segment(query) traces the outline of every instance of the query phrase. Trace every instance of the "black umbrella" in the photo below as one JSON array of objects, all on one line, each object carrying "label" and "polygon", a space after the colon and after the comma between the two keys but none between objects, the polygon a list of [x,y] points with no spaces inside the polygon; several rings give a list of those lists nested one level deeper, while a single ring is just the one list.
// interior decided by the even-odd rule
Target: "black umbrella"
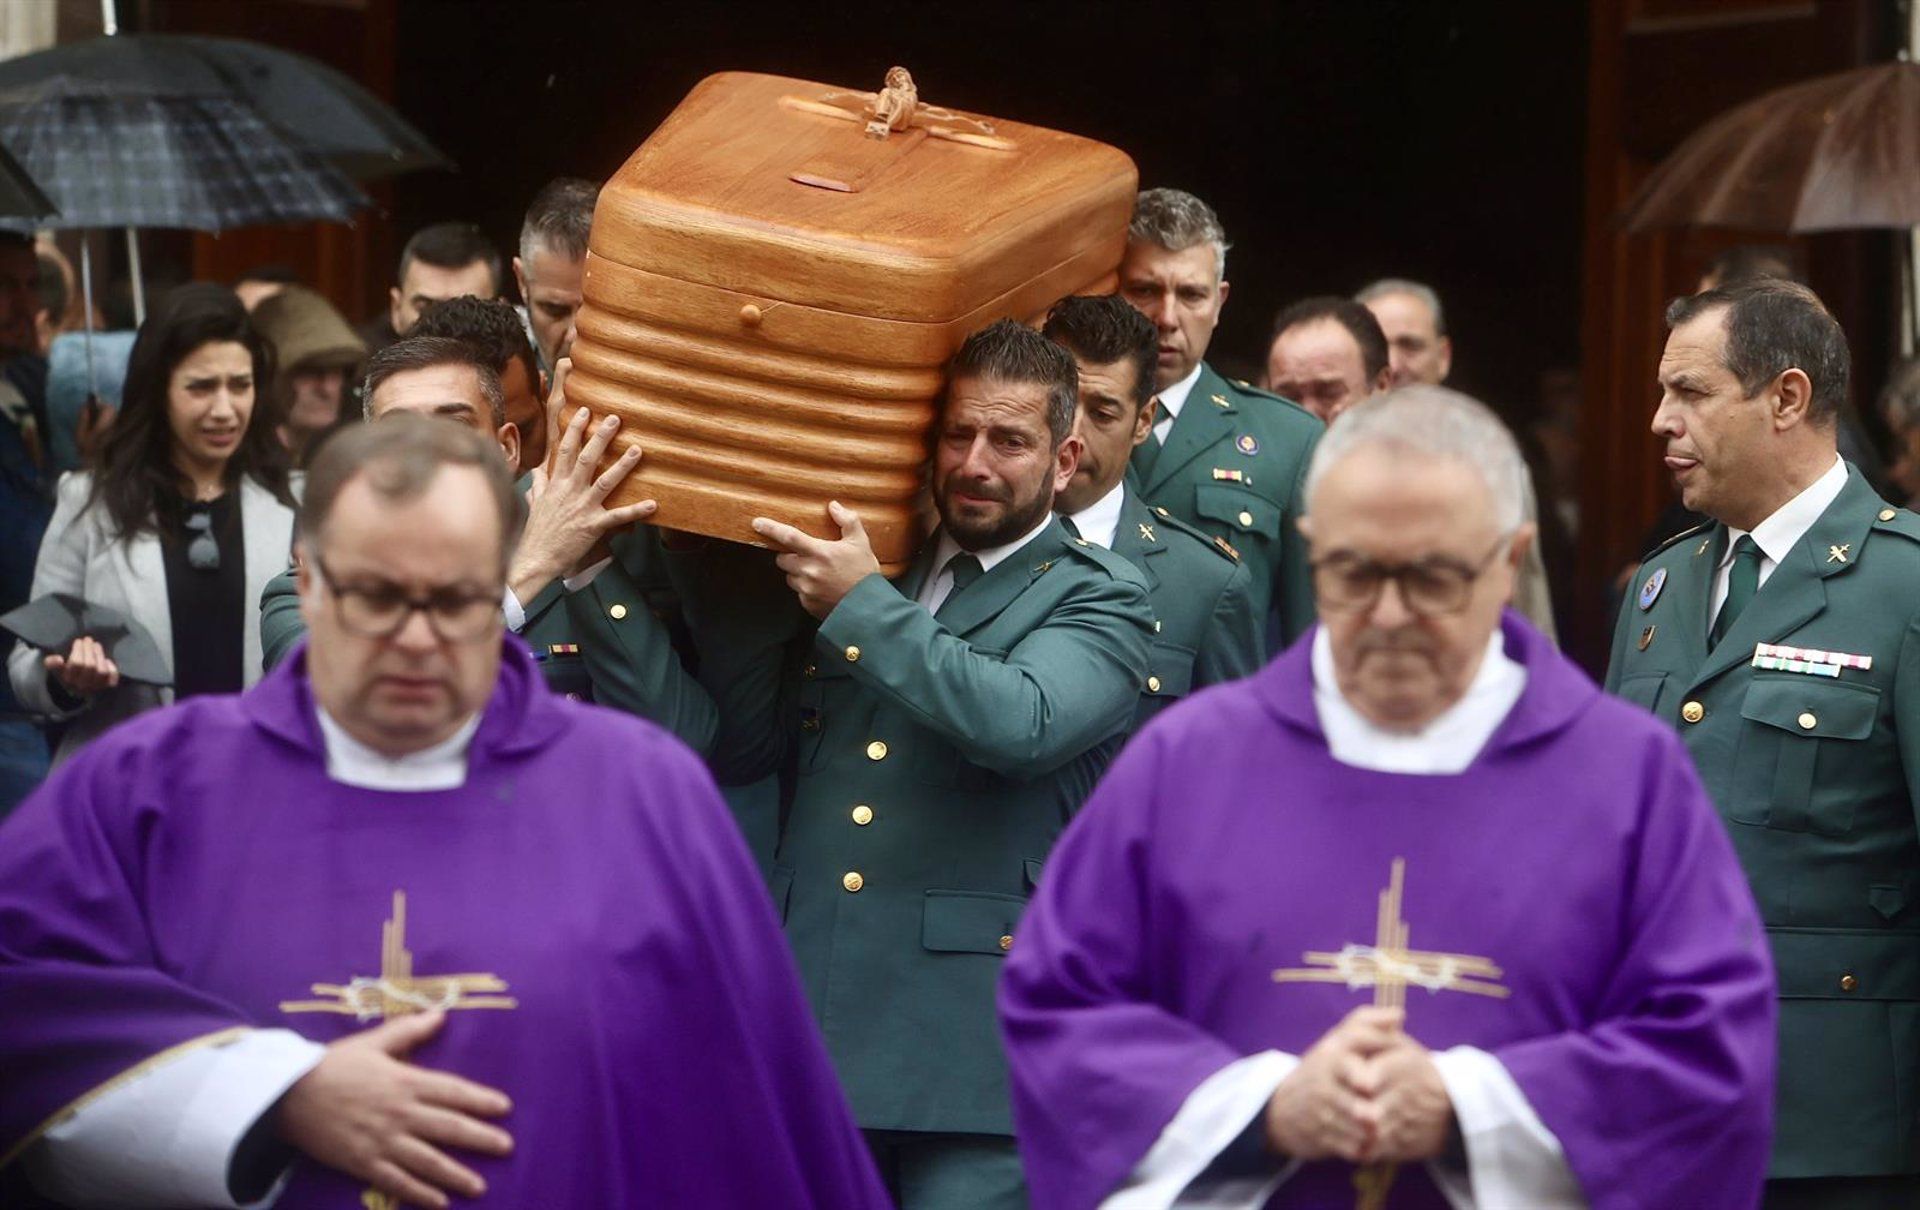
[{"label": "black umbrella", "polygon": [[183,35],[120,34],[64,45],[0,62],[0,89],[54,79],[89,80],[118,87],[144,86],[154,92],[225,96],[247,105],[268,123],[361,180],[422,168],[452,168],[454,164],[390,107],[340,72],[304,56],[245,40]]},{"label": "black umbrella", "polygon": [[86,601],[78,595],[55,593],[36,599],[0,616],[0,628],[15,634],[28,645],[53,654],[66,654],[75,639],[84,636],[98,640],[119,669],[122,679],[163,686],[173,683],[166,662],[149,632],[116,609]]},{"label": "black umbrella", "polygon": [[59,79],[0,91],[0,142],[9,147],[58,207],[59,216],[52,224],[0,219],[0,226],[185,228],[213,232],[236,226],[316,220],[346,221],[370,200],[339,170],[276,134],[246,107],[225,97],[163,94],[135,87]]},{"label": "black umbrella", "polygon": [[21,164],[4,147],[0,147],[0,219],[9,218],[39,219],[55,214],[57,209]]}]

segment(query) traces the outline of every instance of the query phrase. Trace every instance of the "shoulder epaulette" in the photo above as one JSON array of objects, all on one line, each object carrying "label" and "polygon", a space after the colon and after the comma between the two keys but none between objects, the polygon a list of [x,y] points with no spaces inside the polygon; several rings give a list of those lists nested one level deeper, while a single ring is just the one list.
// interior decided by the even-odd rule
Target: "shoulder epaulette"
[{"label": "shoulder epaulette", "polygon": [[1066,553],[1079,557],[1100,567],[1116,578],[1129,580],[1145,585],[1145,579],[1131,561],[1088,539],[1064,535],[1061,544]]},{"label": "shoulder epaulette", "polygon": [[1650,551],[1640,560],[1641,565],[1650,562],[1656,557],[1686,540],[1709,532],[1713,523],[1709,522],[1691,527],[1667,539]]},{"label": "shoulder epaulette", "polygon": [[1226,560],[1237,563],[1239,559],[1238,552],[1223,539],[1217,539],[1196,527],[1157,507],[1154,511],[1156,519],[1155,524],[1164,531],[1170,531],[1188,538]]},{"label": "shoulder epaulette", "polygon": [[1884,531],[1899,534],[1915,541],[1920,541],[1920,515],[1907,509],[1890,506],[1884,506],[1877,511],[1874,527],[1875,531]]}]

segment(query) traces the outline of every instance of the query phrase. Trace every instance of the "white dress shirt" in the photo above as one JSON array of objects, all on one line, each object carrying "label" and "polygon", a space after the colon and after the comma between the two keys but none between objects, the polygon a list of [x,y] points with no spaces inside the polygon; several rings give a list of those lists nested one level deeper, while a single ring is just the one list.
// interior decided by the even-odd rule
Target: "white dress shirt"
[{"label": "white dress shirt", "polygon": [[[1466,1147],[1466,1170],[1436,1160],[1425,1167],[1454,1210],[1578,1210],[1586,1205],[1556,1137],[1545,1127],[1503,1065],[1489,1052],[1463,1045],[1432,1055]],[[1262,1177],[1195,1184],[1209,1166],[1263,1113],[1275,1090],[1299,1065],[1299,1056],[1272,1049],[1235,1060],[1195,1088],[1125,1184],[1102,1202],[1101,1210],[1256,1210],[1298,1169],[1297,1161]],[[1376,771],[1417,775],[1455,775],[1470,765],[1517,702],[1526,685],[1526,670],[1506,655],[1500,632],[1493,633],[1474,679],[1462,699],[1417,733],[1389,732],[1373,725],[1343,698],[1335,680],[1331,642],[1324,628],[1315,628],[1311,653],[1315,707],[1334,758],[1342,764]]]},{"label": "white dress shirt", "polygon": [[[957,542],[942,528],[932,565],[934,572],[921,587],[916,600],[931,613],[937,611],[951,593],[953,586],[953,577],[948,565],[952,558],[962,552]],[[1012,556],[1039,536],[1053,518],[1050,512],[1043,516],[1037,525],[1016,540],[999,546],[971,552],[980,563],[983,574]]]},{"label": "white dress shirt", "polygon": [[1123,481],[1115,485],[1107,494],[1084,509],[1067,517],[1072,523],[1079,536],[1104,548],[1112,549],[1124,503],[1125,485]]},{"label": "white dress shirt", "polygon": [[[323,1057],[326,1048],[286,1029],[253,1029],[217,1045],[188,1050],[84,1104],[23,1154],[24,1169],[40,1193],[81,1210],[182,1206],[239,1207],[227,1184],[235,1151],[265,1113]],[[458,788],[465,780],[468,749],[481,717],[476,713],[449,739],[417,753],[391,759],[354,739],[322,709],[317,712],[330,779],[354,787],[403,793]],[[271,1189],[247,1208],[270,1206],[285,1185],[284,1173]]]},{"label": "white dress shirt", "polygon": [[1163,444],[1202,371],[1203,363],[1196,363],[1194,369],[1183,378],[1156,393],[1161,411],[1153,429],[1155,439]]},{"label": "white dress shirt", "polygon": [[[1836,455],[1835,464],[1811,484],[1754,528],[1751,535],[1762,554],[1758,585],[1765,584],[1779,564],[1834,501],[1843,489],[1848,477],[1847,463]],[[1740,537],[1750,532],[1730,527],[1728,541],[1715,572],[1709,617],[1716,618],[1727,596],[1729,573],[1734,560],[1733,549]]]}]

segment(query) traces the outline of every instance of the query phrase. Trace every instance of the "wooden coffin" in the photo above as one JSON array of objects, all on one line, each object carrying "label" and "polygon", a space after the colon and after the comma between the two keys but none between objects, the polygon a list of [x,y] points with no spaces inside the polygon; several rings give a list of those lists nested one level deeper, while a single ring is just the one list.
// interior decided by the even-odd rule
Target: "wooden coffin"
[{"label": "wooden coffin", "polygon": [[622,417],[621,442],[638,441],[644,457],[615,502],[655,498],[658,525],[749,543],[753,516],[768,515],[823,537],[838,537],[825,508],[831,498],[860,511],[881,562],[894,569],[909,561],[924,532],[922,500],[928,432],[942,383],[941,367],[969,333],[1000,317],[1035,319],[1063,295],[1111,290],[1136,189],[1132,161],[1113,147],[1059,132],[913,104],[911,80],[896,68],[882,94],[866,94],[770,75],[727,72],[704,79],[602,189],[593,221],[567,401]]}]

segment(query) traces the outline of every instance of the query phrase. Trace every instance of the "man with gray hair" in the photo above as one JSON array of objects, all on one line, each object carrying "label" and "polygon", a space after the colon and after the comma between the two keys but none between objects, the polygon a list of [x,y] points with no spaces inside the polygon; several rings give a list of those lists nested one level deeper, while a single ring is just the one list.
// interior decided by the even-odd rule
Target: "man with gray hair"
[{"label": "man with gray hair", "polygon": [[1886,503],[1836,449],[1837,416],[1847,397],[1850,365],[1845,333],[1813,292],[1793,282],[1761,279],[1676,300],[1666,312],[1670,333],[1659,369],[1661,400],[1651,422],[1684,504],[1711,519],[1652,553],[1634,575],[1617,624],[1606,685],[1678,730],[1731,833],[1761,907],[1781,985],[1778,1117],[1766,1207],[1910,1207],[1920,1204],[1920,1136],[1908,1090],[1920,1081],[1920,1033],[1903,1026],[1920,1014],[1920,831],[1920,517]]},{"label": "man with gray hair", "polygon": [[1250,568],[1255,615],[1288,642],[1312,622],[1312,599],[1299,523],[1302,479],[1322,424],[1293,403],[1217,374],[1203,360],[1230,289],[1224,271],[1229,244],[1218,218],[1206,203],[1184,191],[1159,187],[1139,194],[1119,275],[1121,295],[1153,321],[1158,331],[1154,383],[1160,418],[1130,459],[1143,498],[1158,511],[1195,527]]},{"label": "man with gray hair", "polygon": [[541,372],[551,378],[560,360],[568,355],[575,335],[575,320],[583,298],[584,260],[599,187],[590,180],[563,176],[546,184],[535,197],[524,219],[512,268],[523,302],[522,314],[539,357]]},{"label": "man with gray hair", "polygon": [[1441,1206],[1542,1210],[1660,1206],[1748,1210],[1764,1169],[1773,1050],[1773,984],[1753,902],[1726,837],[1678,741],[1654,722],[1606,695],[1504,604],[1532,530],[1520,513],[1521,460],[1511,438],[1490,410],[1452,391],[1421,386],[1367,399],[1336,420],[1315,454],[1306,498],[1320,626],[1254,677],[1211,690],[1163,714],[1129,744],[1054,851],[1000,986],[1019,1137],[1036,1205],[1074,1209]]},{"label": "man with gray hair", "polygon": [[1370,283],[1354,296],[1372,312],[1387,336],[1393,386],[1423,383],[1437,386],[1447,379],[1451,367],[1452,349],[1439,296],[1429,285],[1407,279],[1387,278]]},{"label": "man with gray hair", "polygon": [[520,518],[507,466],[482,434],[404,414],[350,430],[322,447],[309,473],[300,521],[300,606],[312,634],[306,649],[242,696],[205,696],[147,715],[91,744],[5,823],[0,848],[0,1156],[63,1205],[442,1206],[484,1197],[504,1206],[825,1206],[876,1209],[886,1203],[824,1052],[755,869],[700,761],[659,728],[546,693],[532,655],[504,637],[499,605]]}]

